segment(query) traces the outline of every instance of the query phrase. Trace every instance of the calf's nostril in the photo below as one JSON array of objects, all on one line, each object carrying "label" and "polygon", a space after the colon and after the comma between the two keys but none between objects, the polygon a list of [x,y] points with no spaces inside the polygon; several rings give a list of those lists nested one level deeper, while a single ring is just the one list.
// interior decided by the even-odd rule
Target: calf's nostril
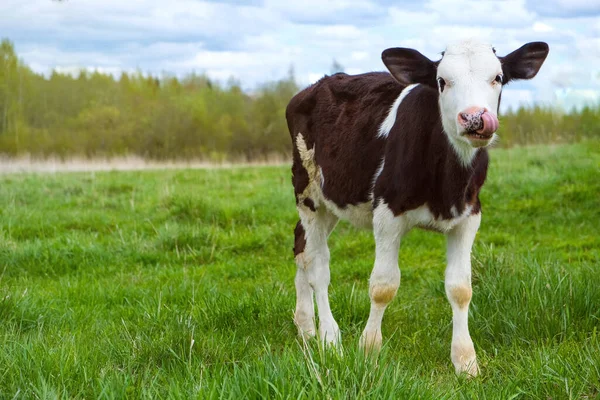
[{"label": "calf's nostril", "polygon": [[468,121],[469,115],[466,113],[463,112],[459,113],[459,121],[462,123],[466,123]]}]

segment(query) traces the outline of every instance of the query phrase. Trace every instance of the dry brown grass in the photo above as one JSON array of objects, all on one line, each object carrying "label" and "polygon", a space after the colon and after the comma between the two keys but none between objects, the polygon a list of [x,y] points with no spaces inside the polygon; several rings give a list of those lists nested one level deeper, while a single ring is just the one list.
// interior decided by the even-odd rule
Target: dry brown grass
[{"label": "dry brown grass", "polygon": [[100,158],[88,159],[75,157],[65,160],[59,158],[37,159],[30,157],[0,158],[0,174],[17,173],[47,173],[70,172],[103,171],[160,170],[171,169],[203,169],[226,168],[234,168],[254,166],[271,166],[286,165],[291,163],[283,157],[270,157],[266,160],[249,162],[243,161],[235,161],[219,162],[199,160],[181,161],[155,161],[133,156],[105,159]]}]

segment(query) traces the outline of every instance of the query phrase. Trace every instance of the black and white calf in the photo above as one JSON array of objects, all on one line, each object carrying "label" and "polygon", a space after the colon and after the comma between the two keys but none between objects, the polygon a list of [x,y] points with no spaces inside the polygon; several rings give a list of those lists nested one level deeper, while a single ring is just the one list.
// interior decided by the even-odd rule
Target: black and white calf
[{"label": "black and white calf", "polygon": [[451,357],[457,372],[478,373],[475,351],[468,329],[468,307],[472,296],[470,252],[481,218],[481,208],[478,194],[485,180],[488,164],[487,146],[495,140],[498,123],[497,115],[503,85],[514,79],[531,79],[536,75],[548,53],[548,45],[541,42],[528,43],[505,57],[497,57],[491,46],[470,40],[448,46],[440,61],[433,62],[413,49],[395,48],[385,50],[381,58],[390,72],[370,73],[353,76],[342,74],[327,76],[298,94],[289,103],[286,116],[293,143],[293,182],[300,219],[295,229],[296,288],[297,298],[295,321],[301,335],[312,336],[316,334],[313,295],[316,299],[319,316],[319,337],[325,342],[336,345],[340,340],[340,331],[329,306],[328,287],[330,283],[328,237],[340,217],[360,227],[373,228],[376,245],[375,263],[370,279],[369,291],[371,302],[370,316],[361,338],[361,345],[367,349],[378,349],[382,344],[381,324],[385,308],[395,296],[400,283],[398,252],[401,239],[413,226],[443,232],[447,237],[447,266],[445,276],[445,288],[453,313]]}]

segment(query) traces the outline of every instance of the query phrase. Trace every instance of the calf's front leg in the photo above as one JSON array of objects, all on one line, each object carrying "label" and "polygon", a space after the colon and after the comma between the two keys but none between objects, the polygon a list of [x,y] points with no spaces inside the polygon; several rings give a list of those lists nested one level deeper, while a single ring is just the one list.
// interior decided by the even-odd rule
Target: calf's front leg
[{"label": "calf's front leg", "polygon": [[471,278],[471,251],[475,236],[480,224],[481,214],[479,213],[467,217],[447,233],[447,267],[445,273],[445,291],[453,312],[453,326],[451,352],[451,358],[457,373],[466,373],[472,376],[478,375],[479,369],[473,344],[468,327],[468,309],[472,295]]},{"label": "calf's front leg", "polygon": [[373,223],[376,251],[374,267],[369,280],[369,292],[371,303],[369,318],[360,340],[360,347],[368,351],[379,350],[382,344],[381,324],[386,307],[394,299],[400,284],[401,273],[398,264],[398,254],[401,238],[406,230],[406,223],[403,216],[395,216],[385,203],[381,202],[379,206],[374,210]]}]

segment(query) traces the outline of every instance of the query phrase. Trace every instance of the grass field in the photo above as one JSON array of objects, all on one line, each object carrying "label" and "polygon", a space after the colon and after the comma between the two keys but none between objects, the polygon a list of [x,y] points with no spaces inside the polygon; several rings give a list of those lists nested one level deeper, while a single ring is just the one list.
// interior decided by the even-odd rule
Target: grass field
[{"label": "grass field", "polygon": [[489,178],[482,194],[483,220],[473,252],[474,283],[470,328],[482,369],[482,377],[470,380],[455,376],[450,359],[451,311],[444,294],[444,236],[414,230],[401,245],[402,284],[384,319],[384,349],[377,360],[365,358],[356,347],[370,309],[366,283],[373,263],[374,244],[370,232],[359,232],[342,222],[330,237],[332,268],[331,303],[343,334],[343,355],[298,341],[292,319],[294,304],[293,228],[297,218],[288,167],[266,167],[214,170],[188,170],[0,175],[0,398],[312,398],[537,399],[600,398],[600,142],[589,142],[574,145],[493,150]]}]

